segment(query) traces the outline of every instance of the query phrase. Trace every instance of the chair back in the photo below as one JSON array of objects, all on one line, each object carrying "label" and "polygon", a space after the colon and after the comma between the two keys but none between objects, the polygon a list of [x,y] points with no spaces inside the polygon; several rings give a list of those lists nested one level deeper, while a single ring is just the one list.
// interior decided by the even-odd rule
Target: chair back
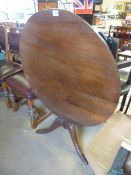
[{"label": "chair back", "polygon": [[5,32],[4,31],[0,31],[0,44],[2,48],[2,50],[5,50]]},{"label": "chair back", "polygon": [[98,32],[99,34],[104,40],[110,49],[110,52],[111,50],[113,57],[114,55],[115,60],[118,61],[117,56],[118,47],[119,43],[118,44],[118,39],[111,37],[108,36],[107,38],[102,32]]},{"label": "chair back", "polygon": [[128,80],[127,78],[126,84],[130,85],[131,83],[131,68],[130,71],[128,75]]},{"label": "chair back", "polygon": [[9,49],[15,51],[19,52],[19,44],[20,38],[20,34],[16,33],[9,32],[8,34],[8,38],[9,42],[8,40],[9,45]]}]

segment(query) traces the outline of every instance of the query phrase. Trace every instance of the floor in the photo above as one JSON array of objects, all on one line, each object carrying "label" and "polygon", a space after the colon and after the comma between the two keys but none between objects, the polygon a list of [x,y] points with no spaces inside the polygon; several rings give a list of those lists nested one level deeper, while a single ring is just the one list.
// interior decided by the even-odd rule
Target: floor
[{"label": "floor", "polygon": [[[94,175],[94,174],[90,167],[83,164],[81,160],[77,155],[74,148],[67,130],[60,128],[53,132],[48,134],[42,135],[35,134],[35,130],[32,130],[30,126],[30,119],[28,115],[27,108],[26,106],[22,106],[15,114],[11,109],[6,108],[3,98],[0,98],[0,158],[0,175],[57,175],[61,174],[68,175]],[[82,146],[87,147],[88,144],[101,127],[100,125],[96,127],[84,128],[79,128],[78,131],[79,138]],[[53,116],[47,120],[39,126],[39,128],[46,127],[56,118]]]}]

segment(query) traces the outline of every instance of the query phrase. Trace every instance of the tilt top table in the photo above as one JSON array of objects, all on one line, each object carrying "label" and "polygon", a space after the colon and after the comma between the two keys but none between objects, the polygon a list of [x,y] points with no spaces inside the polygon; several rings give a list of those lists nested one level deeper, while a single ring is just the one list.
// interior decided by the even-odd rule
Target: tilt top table
[{"label": "tilt top table", "polygon": [[20,51],[24,69],[27,79],[37,95],[50,110],[58,116],[57,118],[50,128],[38,130],[37,133],[44,133],[49,132],[61,126],[69,130],[71,136],[76,149],[81,158],[87,163],[86,159],[83,154],[79,145],[75,129],[75,124],[86,126],[91,126],[103,123],[109,118],[116,108],[118,102],[120,89],[120,84],[117,67],[114,59],[107,46],[85,21],[78,16],[64,10],[52,9],[39,12],[33,15],[28,21],[25,26],[21,36]]}]

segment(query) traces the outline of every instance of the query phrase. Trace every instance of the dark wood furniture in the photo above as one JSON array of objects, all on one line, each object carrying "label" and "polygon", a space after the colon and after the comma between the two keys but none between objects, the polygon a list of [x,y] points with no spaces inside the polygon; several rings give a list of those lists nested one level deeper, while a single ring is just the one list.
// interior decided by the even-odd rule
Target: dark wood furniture
[{"label": "dark wood furniture", "polygon": [[116,62],[120,61],[118,59],[118,40],[115,38],[114,38],[107,36],[102,32],[98,32],[99,34],[106,43],[114,57],[114,58],[116,61]]},{"label": "dark wood furniture", "polygon": [[45,0],[38,0],[38,11],[41,11],[45,9],[56,8],[58,8],[58,5],[57,0],[47,0],[49,1]]},{"label": "dark wood furniture", "polygon": [[131,96],[130,96],[125,110],[124,113],[125,114],[126,114],[130,105],[131,101]]},{"label": "dark wood furniture", "polygon": [[[123,96],[120,108],[120,111],[123,111],[124,107],[126,102],[127,96],[131,87],[131,69],[127,77],[127,80],[121,80],[121,89],[120,95]],[[121,61],[117,63],[117,68],[118,66],[119,71],[121,71],[121,69],[128,67],[130,67],[131,65],[131,60],[126,60],[128,61]],[[127,112],[129,106],[127,106],[125,112],[124,113],[126,113],[126,110]],[[129,105],[129,100],[128,103]],[[121,77],[119,78],[121,79]]]},{"label": "dark wood furniture", "polygon": [[21,60],[19,52],[19,45],[20,37],[20,33],[12,32],[8,32],[8,40],[9,48],[10,56],[10,60],[12,60],[14,62],[21,63]]},{"label": "dark wood furniture", "polygon": [[16,74],[22,71],[23,70],[22,66],[17,64],[9,63],[5,61],[1,61],[0,64],[0,85],[2,86],[2,90],[4,91],[5,102],[6,102],[7,107],[11,107],[9,98],[8,94],[8,90],[7,90],[8,88],[6,83],[6,79],[11,76]]},{"label": "dark wood furniture", "polygon": [[[115,38],[107,37],[101,32],[99,32],[99,34],[104,40],[107,44],[111,51],[117,63],[117,65],[118,69],[127,68],[125,67],[130,67],[131,65],[131,60],[127,60],[127,58],[131,58],[131,51],[129,50],[124,51],[117,54],[118,50],[117,52],[117,46],[118,44],[116,39]],[[123,111],[123,107],[124,108],[127,96],[131,87],[131,72],[130,70],[127,80],[123,81],[121,81],[121,91],[120,95],[123,96],[122,102],[120,107],[120,111]],[[119,56],[120,56],[124,57],[125,58],[123,59],[127,61],[123,61],[118,62],[119,60]],[[129,101],[126,109],[127,112],[130,103]]]},{"label": "dark wood furniture", "polygon": [[[9,32],[7,34],[7,26],[5,26],[5,28],[0,29],[0,43],[2,46],[6,46],[3,49],[7,50],[7,52],[10,56],[10,60],[9,58],[7,63],[7,61],[0,61],[0,86],[2,86],[1,89],[2,90],[4,91],[4,97],[6,104],[7,107],[12,107],[13,111],[17,111],[19,106],[20,99],[25,99],[26,103],[28,106],[29,116],[30,114],[31,120],[31,124],[32,128],[36,128],[39,123],[49,115],[51,114],[50,112],[45,114],[45,112],[43,108],[37,108],[34,104],[34,99],[36,99],[37,98],[32,90],[32,89],[29,84],[24,75],[22,65],[20,64],[15,63],[18,62],[22,62],[19,60],[15,60],[16,56],[19,56],[19,48],[20,34],[15,31]],[[19,100],[15,97],[18,95],[20,96]],[[10,55],[9,53],[10,51]]]},{"label": "dark wood furniture", "polygon": [[50,110],[58,116],[54,123],[49,128],[38,130],[37,133],[44,133],[49,132],[61,126],[68,129],[73,141],[75,147],[79,155],[86,164],[88,162],[82,152],[78,142],[75,128],[75,124],[87,126],[91,126],[103,123],[111,116],[117,105],[120,92],[120,84],[117,67],[115,61],[106,45],[87,23],[78,16],[64,10],[52,9],[37,13],[31,17],[25,26],[21,36],[20,49],[21,58],[22,58],[26,77],[37,95]]},{"label": "dark wood furniture", "polygon": [[[123,96],[120,108],[120,111],[123,111],[124,107],[126,102],[127,96],[131,87],[131,69],[130,72],[129,72],[127,80],[123,81],[122,79],[121,84],[121,91],[120,95]],[[125,67],[130,67],[131,65],[131,60],[127,60],[127,58],[131,58],[131,51],[129,50],[121,52],[117,55],[120,56],[126,57],[126,60],[128,61],[120,61],[118,64],[117,62],[118,69],[127,68]],[[126,114],[127,111],[129,107],[130,103],[130,99],[129,98],[128,104],[124,112]]]},{"label": "dark wood furniture", "polygon": [[109,35],[110,37],[112,32],[113,32],[113,37],[115,38],[119,38],[119,47],[121,50],[123,43],[124,45],[125,40],[126,41],[130,42],[131,40],[131,27],[129,26],[110,26]]},{"label": "dark wood furniture", "polygon": [[[121,91],[120,95],[123,96],[120,108],[120,111],[123,111],[124,107],[126,102],[127,96],[131,87],[131,70],[130,70],[127,80],[123,81],[121,81]],[[127,112],[127,109],[126,110]]]},{"label": "dark wood furniture", "polygon": [[119,56],[124,57],[124,60],[127,60],[127,58],[131,58],[131,50],[127,50],[123,51],[119,53],[118,52],[118,57],[121,57]]},{"label": "dark wood furniture", "polygon": [[118,70],[119,69],[120,69],[131,66],[131,60],[126,60],[128,61],[121,61],[117,63]]},{"label": "dark wood furniture", "polygon": [[[31,119],[31,126],[33,129],[37,127],[40,122],[46,117],[52,113],[48,112],[50,113],[45,113],[44,109],[43,108],[39,108],[34,104],[34,100],[37,98],[31,87],[28,82],[23,72],[19,73],[12,76],[11,76],[6,79],[6,82],[8,86],[8,97],[14,112],[17,111],[20,104],[20,100],[22,99],[23,100],[24,98],[24,102],[27,104],[28,108],[28,112]],[[17,95],[19,95],[19,99],[18,101]]]}]

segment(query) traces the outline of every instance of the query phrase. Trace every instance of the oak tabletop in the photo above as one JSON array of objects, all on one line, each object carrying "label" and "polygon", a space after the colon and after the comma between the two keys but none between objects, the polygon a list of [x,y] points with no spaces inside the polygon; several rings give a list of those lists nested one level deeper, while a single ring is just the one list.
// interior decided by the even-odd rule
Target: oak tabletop
[{"label": "oak tabletop", "polygon": [[24,29],[21,36],[20,47],[20,53],[22,60],[25,73],[27,78],[37,95],[50,110],[58,116],[65,118],[75,123],[87,126],[97,125],[106,121],[111,115],[117,106],[120,90],[120,82],[117,67],[114,59],[106,44],[101,39],[93,30],[88,23],[78,16],[68,11],[55,9],[45,10],[37,13],[32,16],[25,25]]}]

